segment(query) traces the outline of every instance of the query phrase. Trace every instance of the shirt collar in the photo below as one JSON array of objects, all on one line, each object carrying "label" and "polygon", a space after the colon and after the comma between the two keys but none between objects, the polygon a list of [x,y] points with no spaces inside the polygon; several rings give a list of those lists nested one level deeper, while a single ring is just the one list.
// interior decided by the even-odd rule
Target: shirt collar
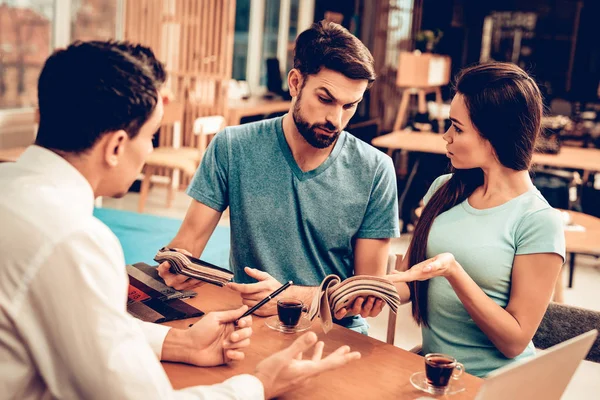
[{"label": "shirt collar", "polygon": [[56,153],[40,146],[30,145],[19,158],[16,163],[20,167],[37,173],[43,177],[44,183],[49,184],[64,192],[64,200],[70,207],[74,207],[88,214],[93,214],[94,198],[95,198],[92,187],[87,180],[75,167],[62,157]]}]

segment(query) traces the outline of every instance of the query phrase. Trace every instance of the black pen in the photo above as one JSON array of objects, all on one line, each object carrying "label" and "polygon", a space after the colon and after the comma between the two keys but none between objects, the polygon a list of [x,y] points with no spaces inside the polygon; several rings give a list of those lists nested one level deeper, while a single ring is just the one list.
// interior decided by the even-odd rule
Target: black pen
[{"label": "black pen", "polygon": [[239,319],[243,318],[254,313],[257,309],[261,307],[286,289],[293,284],[293,281],[288,281],[288,282],[284,284],[279,288],[270,294],[244,313],[240,318],[235,321],[236,326],[239,320]]}]

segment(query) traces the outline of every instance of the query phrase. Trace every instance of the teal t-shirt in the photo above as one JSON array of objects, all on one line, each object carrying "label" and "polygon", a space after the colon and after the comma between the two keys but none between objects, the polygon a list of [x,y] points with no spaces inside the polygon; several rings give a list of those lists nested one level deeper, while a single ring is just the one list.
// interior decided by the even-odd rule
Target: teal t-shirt
[{"label": "teal t-shirt", "polygon": [[[556,253],[565,259],[565,243],[563,225],[560,214],[549,205],[538,190],[535,188],[499,206],[481,210],[473,208],[467,200],[438,216],[433,222],[428,240],[427,257],[433,257],[444,252],[451,252],[467,273],[490,298],[504,309],[507,305],[510,297],[512,268],[515,255],[542,253]],[[533,355],[535,351],[533,344],[529,344],[522,354],[513,359],[506,358],[494,345],[473,321],[446,278],[437,277],[430,280],[428,295],[429,328],[422,327],[423,353],[439,352],[451,355],[464,364],[467,372],[477,376],[482,376],[515,360]],[[445,175],[436,179],[424,198],[425,204],[440,186],[450,179],[451,175]]]},{"label": "teal t-shirt", "polygon": [[395,171],[391,159],[380,151],[345,132],[341,133],[331,153],[324,163],[312,171],[304,172],[296,164],[283,132],[281,117],[227,128],[212,140],[188,189],[188,194],[198,201],[218,211],[230,208],[231,243],[230,266],[237,282],[250,283],[255,282],[244,273],[243,267],[247,266],[266,271],[281,282],[292,280],[295,284],[317,286],[328,274],[335,274],[344,279],[353,275],[353,246],[356,238],[387,238],[399,236]]}]

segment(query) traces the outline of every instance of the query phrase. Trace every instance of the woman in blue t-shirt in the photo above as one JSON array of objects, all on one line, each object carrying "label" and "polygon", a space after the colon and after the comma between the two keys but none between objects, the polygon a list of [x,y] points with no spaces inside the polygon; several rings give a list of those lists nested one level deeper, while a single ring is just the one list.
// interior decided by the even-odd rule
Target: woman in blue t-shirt
[{"label": "woman in blue t-shirt", "polygon": [[541,125],[543,102],[539,89],[533,79],[515,64],[492,63],[466,68],[456,79],[456,94],[452,102],[450,116],[453,125],[443,136],[454,173],[437,178],[424,198],[425,206],[403,264],[405,271],[387,276],[395,283],[403,299],[412,301],[413,318],[422,326],[423,353],[438,352],[452,355],[465,365],[467,372],[481,376],[514,360],[532,355],[534,350],[531,340],[538,327],[550,300],[556,280],[564,260],[565,248],[563,228],[560,213],[551,208],[532,182],[528,171]]}]

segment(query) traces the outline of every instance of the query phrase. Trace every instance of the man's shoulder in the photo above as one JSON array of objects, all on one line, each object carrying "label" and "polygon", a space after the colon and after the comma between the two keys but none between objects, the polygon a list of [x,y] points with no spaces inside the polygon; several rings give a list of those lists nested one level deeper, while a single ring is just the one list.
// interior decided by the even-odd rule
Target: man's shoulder
[{"label": "man's shoulder", "polygon": [[372,167],[377,167],[384,168],[389,167],[393,168],[393,164],[391,159],[388,155],[362,140],[345,131],[346,141],[343,151],[350,157],[355,160],[355,165],[363,166],[366,164]]},{"label": "man's shoulder", "polygon": [[12,195],[0,201],[0,213],[4,222],[3,228],[11,229],[12,226],[24,242],[33,247],[40,246],[54,246],[79,232],[83,235],[111,240],[115,236],[109,228],[90,213],[82,210],[78,207],[72,207],[64,197],[64,193],[56,188],[51,184],[38,183],[34,191],[26,184],[17,185],[13,180],[10,185]]},{"label": "man's shoulder", "polygon": [[235,126],[230,126],[224,129],[221,135],[231,142],[246,142],[250,141],[263,140],[268,137],[277,135],[278,124],[281,125],[281,117],[274,118],[253,122]]}]

